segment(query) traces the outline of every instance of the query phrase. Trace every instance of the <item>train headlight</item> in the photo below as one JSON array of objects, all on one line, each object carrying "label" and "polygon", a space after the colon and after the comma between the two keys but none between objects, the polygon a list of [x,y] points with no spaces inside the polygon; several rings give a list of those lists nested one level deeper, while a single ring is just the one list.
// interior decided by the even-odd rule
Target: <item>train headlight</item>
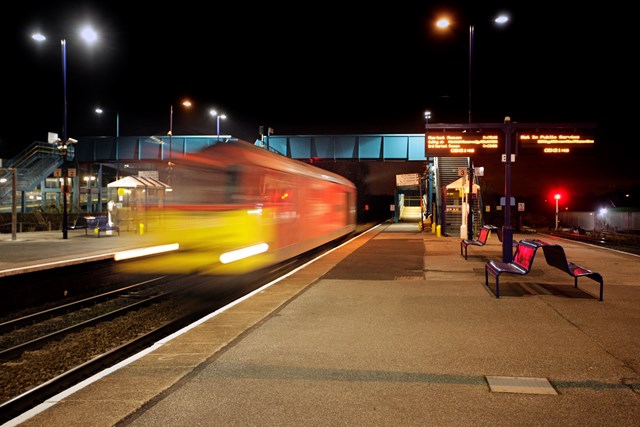
[{"label": "train headlight", "polygon": [[219,259],[222,264],[226,264],[253,256],[265,252],[269,249],[269,245],[266,243],[261,243],[256,245],[224,253],[220,255]]}]

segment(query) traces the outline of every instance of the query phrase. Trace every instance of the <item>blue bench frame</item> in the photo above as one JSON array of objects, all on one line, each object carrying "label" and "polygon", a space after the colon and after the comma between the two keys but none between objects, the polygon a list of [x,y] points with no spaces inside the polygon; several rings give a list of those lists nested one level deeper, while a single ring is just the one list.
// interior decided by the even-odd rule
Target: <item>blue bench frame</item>
[{"label": "blue bench frame", "polygon": [[578,277],[587,277],[599,283],[599,301],[603,301],[603,291],[604,283],[602,275],[589,269],[577,265],[568,261],[563,247],[559,245],[541,242],[544,256],[546,261],[549,265],[557,268],[565,272],[574,278],[574,287],[578,289]]},{"label": "blue bench frame", "polygon": [[115,225],[109,225],[108,221],[106,216],[97,216],[94,218],[86,218],[87,224],[87,228],[95,232],[99,238],[101,232],[112,231],[116,231],[120,236],[120,230],[119,226]]},{"label": "blue bench frame", "polygon": [[485,226],[480,229],[477,239],[472,240],[468,239],[462,239],[460,247],[460,253],[466,260],[468,257],[468,245],[477,246],[483,246],[486,244],[491,228],[486,226]]},{"label": "blue bench frame", "polygon": [[496,277],[496,297],[499,298],[499,278],[500,274],[505,273],[524,275],[529,273],[538,248],[542,248],[547,264],[553,267],[560,269],[574,278],[574,287],[578,289],[578,277],[587,277],[599,283],[599,301],[603,301],[603,293],[604,281],[602,275],[589,269],[577,265],[568,261],[563,247],[557,244],[553,244],[538,240],[524,239],[517,243],[516,250],[513,261],[508,263],[494,260],[488,261],[485,266],[485,283],[488,288],[488,275],[491,274]]},{"label": "blue bench frame", "polygon": [[88,233],[88,228],[87,219],[84,217],[78,217],[75,222],[73,226],[68,226],[67,229],[68,231],[77,230],[85,230],[85,235],[89,234]]},{"label": "blue bench frame", "polygon": [[489,283],[488,278],[489,273],[496,278],[496,298],[500,298],[499,279],[500,274],[505,273],[523,275],[528,274],[530,270],[538,248],[542,246],[541,242],[522,240],[517,244],[515,253],[511,262],[506,262],[491,260],[485,264],[485,283],[488,288]]}]

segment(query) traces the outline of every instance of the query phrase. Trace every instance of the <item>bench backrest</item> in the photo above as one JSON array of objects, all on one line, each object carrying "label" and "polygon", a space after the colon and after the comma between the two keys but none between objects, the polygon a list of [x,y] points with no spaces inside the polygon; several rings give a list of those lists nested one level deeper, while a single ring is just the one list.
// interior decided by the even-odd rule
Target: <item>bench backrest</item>
[{"label": "bench backrest", "polygon": [[517,246],[513,261],[516,264],[526,271],[530,270],[536,253],[537,247],[521,241]]},{"label": "bench backrest", "polygon": [[543,251],[545,259],[548,264],[568,273],[569,271],[568,261],[566,255],[562,246],[553,244],[548,244],[543,247]]},{"label": "bench backrest", "polygon": [[486,228],[481,228],[477,239],[479,242],[486,243],[489,233],[490,230]]}]

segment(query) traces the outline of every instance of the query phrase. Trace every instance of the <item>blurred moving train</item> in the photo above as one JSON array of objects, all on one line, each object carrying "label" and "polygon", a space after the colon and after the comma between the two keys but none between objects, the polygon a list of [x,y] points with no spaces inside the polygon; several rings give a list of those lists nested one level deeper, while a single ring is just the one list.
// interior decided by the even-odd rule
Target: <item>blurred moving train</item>
[{"label": "blurred moving train", "polygon": [[171,172],[171,191],[167,195],[164,205],[158,208],[145,210],[146,220],[150,225],[145,236],[153,247],[166,251],[159,255],[138,257],[146,252],[126,252],[116,255],[117,260],[128,260],[120,264],[125,271],[171,274],[239,274],[274,265],[354,232],[356,228],[356,187],[350,180],[331,172],[269,151],[244,141],[231,141],[214,145],[180,159]]}]

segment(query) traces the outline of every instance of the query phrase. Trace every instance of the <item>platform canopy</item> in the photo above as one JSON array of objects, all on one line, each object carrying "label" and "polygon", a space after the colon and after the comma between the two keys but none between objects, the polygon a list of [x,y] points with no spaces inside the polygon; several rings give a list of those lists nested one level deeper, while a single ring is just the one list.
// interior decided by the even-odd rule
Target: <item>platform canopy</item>
[{"label": "platform canopy", "polygon": [[143,188],[168,189],[172,188],[169,185],[150,177],[131,176],[127,176],[116,181],[109,183],[106,187],[113,188]]},{"label": "platform canopy", "polygon": [[[451,183],[446,186],[447,189],[460,189],[467,190],[469,189],[469,185],[468,180],[464,178],[466,177],[462,177]],[[478,193],[480,187],[479,185],[474,183],[473,186],[473,192],[474,194]]]}]

